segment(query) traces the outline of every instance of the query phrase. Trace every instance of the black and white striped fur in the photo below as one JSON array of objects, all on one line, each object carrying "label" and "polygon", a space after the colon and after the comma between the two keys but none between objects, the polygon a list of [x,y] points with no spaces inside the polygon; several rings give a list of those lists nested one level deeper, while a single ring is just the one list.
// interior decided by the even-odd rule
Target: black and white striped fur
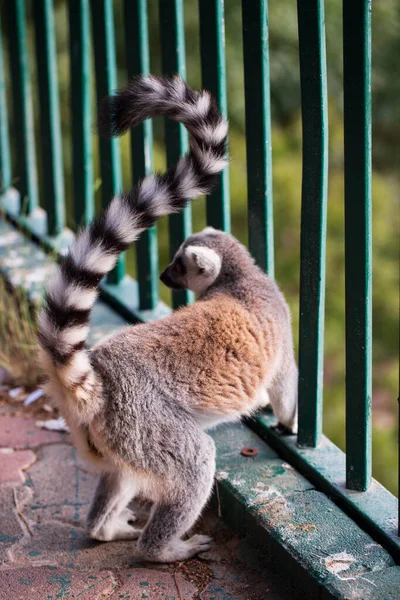
[{"label": "black and white striped fur", "polygon": [[101,395],[101,382],[92,366],[86,344],[89,331],[89,316],[97,297],[99,282],[114,266],[119,254],[128,248],[144,230],[149,229],[160,216],[181,211],[189,200],[210,192],[217,182],[218,175],[228,163],[226,144],[228,125],[217,110],[214,100],[207,91],[195,92],[179,77],[165,78],[150,76],[135,78],[125,87],[103,101],[99,112],[98,131],[105,136],[119,136],[148,118],[158,115],[166,116],[184,124],[190,133],[190,152],[164,174],[154,174],[145,178],[130,193],[115,196],[103,213],[78,235],[67,256],[62,259],[55,278],[48,286],[44,307],[39,316],[39,340],[42,366],[52,381],[67,392],[66,397],[76,403],[69,411],[77,424],[87,424],[100,409]]}]

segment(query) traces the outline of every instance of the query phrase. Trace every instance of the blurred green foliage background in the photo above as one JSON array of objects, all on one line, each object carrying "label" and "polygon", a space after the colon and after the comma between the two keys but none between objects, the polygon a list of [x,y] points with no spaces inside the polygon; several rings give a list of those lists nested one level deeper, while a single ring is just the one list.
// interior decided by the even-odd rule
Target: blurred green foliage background
[{"label": "blurred green foliage background", "polygon": [[[373,475],[393,492],[397,492],[397,424],[399,316],[399,208],[400,186],[399,171],[400,141],[400,6],[397,0],[373,3],[372,17],[373,173]],[[269,6],[272,116],[273,132],[273,180],[275,235],[276,276],[291,306],[297,344],[299,275],[299,244],[301,188],[301,118],[296,1],[292,0],[271,0]],[[341,0],[325,0],[329,103],[329,180],[325,357],[324,433],[345,450],[344,429],[344,262],[342,62]],[[230,173],[233,234],[243,241],[247,241],[245,130],[240,0],[226,0],[226,44],[231,163]],[[69,208],[72,202],[71,169],[71,118],[70,109],[68,25],[66,0],[55,0],[55,12],[66,187]],[[197,0],[184,0],[187,62],[187,79],[192,86],[201,87]],[[149,24],[152,73],[160,73],[160,50],[157,2],[149,1]],[[119,85],[126,81],[122,1],[114,0]],[[165,163],[163,149],[163,123],[156,119],[154,124],[155,140],[154,154],[156,167],[163,170]],[[167,222],[162,220],[159,226],[160,269],[169,261]],[[124,187],[129,187],[131,181],[129,140],[127,135],[122,141]],[[193,203],[193,230],[198,230],[205,225],[205,202],[201,200]],[[96,174],[94,184],[96,199],[100,200],[101,182],[98,165],[98,140],[94,134],[93,145]],[[37,145],[39,137],[40,109],[38,102],[35,64],[31,60],[34,89]],[[34,56],[34,33],[31,15],[28,9],[30,56]],[[134,250],[128,253],[128,272],[135,274]],[[169,302],[169,292],[164,288],[159,290],[164,301]],[[39,169],[45,164],[38,147]],[[8,2],[2,2],[5,11]]]}]

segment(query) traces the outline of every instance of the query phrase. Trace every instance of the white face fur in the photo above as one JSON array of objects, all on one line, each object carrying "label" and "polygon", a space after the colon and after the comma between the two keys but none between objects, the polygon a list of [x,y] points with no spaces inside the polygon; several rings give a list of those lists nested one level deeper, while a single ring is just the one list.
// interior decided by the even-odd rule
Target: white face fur
[{"label": "white face fur", "polygon": [[200,295],[206,291],[214,282],[220,273],[221,265],[221,258],[215,251],[207,247],[201,246],[187,246],[182,253],[182,258],[183,262],[186,267],[186,273],[185,277],[187,282],[187,288]]}]

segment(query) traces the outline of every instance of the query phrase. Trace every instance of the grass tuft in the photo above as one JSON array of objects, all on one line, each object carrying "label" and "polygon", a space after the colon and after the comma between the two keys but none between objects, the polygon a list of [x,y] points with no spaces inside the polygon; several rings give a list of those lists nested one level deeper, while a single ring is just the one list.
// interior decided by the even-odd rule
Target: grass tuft
[{"label": "grass tuft", "polygon": [[0,364],[10,375],[15,386],[23,385],[28,391],[37,387],[41,378],[41,374],[37,359],[38,353],[34,312],[25,291],[18,289],[11,289],[4,279],[0,277]]}]

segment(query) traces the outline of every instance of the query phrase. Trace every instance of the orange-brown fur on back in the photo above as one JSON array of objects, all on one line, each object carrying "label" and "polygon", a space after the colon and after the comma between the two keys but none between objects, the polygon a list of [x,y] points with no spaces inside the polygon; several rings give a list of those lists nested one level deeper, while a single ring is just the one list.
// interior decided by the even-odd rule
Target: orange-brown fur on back
[{"label": "orange-brown fur on back", "polygon": [[[200,302],[178,311],[171,316],[155,323],[130,327],[124,333],[108,339],[92,352],[97,356],[109,351],[120,356],[124,354],[123,347],[127,343],[134,369],[145,355],[147,368],[153,379],[155,374],[160,386],[167,390],[171,385],[175,391],[176,402],[183,403],[188,410],[213,413],[246,412],[253,406],[258,390],[272,378],[275,364],[275,351],[273,346],[269,348],[258,324],[238,301],[227,296],[221,296],[207,301]],[[273,325],[269,337],[274,338]],[[132,356],[136,349],[139,356]]]}]

